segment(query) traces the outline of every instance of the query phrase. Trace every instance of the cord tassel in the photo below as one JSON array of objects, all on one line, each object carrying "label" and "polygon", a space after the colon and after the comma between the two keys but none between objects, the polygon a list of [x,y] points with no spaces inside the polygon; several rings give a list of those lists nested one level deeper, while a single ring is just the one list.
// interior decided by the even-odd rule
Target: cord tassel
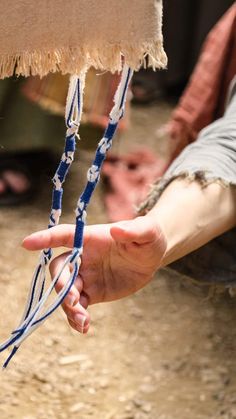
[{"label": "cord tassel", "polygon": [[[40,326],[61,304],[73,285],[78,274],[81,263],[81,259],[83,251],[83,236],[86,219],[86,210],[99,179],[103,163],[106,157],[107,152],[112,145],[112,141],[119,121],[123,117],[129,83],[132,77],[132,71],[125,63],[121,76],[121,80],[116,92],[114,99],[114,105],[109,116],[109,122],[103,137],[99,143],[92,164],[87,173],[87,183],[83,191],[78,200],[76,210],[76,225],[74,241],[74,246],[71,253],[65,261],[60,271],[52,281],[46,292],[44,289],[46,278],[46,268],[52,256],[52,248],[45,249],[40,253],[39,262],[36,268],[32,279],[31,286],[23,316],[19,326],[12,333],[9,339],[4,342],[0,346],[0,352],[13,345],[13,349],[2,367],[6,368],[13,357],[24,340]],[[80,79],[76,76],[71,76],[69,86],[66,106],[65,119],[67,130],[66,134],[65,147],[59,165],[53,178],[52,206],[49,221],[48,228],[52,228],[59,223],[62,207],[63,185],[74,158],[76,139],[81,119],[82,111],[84,79],[84,73]],[[46,309],[45,305],[57,282],[68,264],[72,267],[71,275],[53,302]]]}]

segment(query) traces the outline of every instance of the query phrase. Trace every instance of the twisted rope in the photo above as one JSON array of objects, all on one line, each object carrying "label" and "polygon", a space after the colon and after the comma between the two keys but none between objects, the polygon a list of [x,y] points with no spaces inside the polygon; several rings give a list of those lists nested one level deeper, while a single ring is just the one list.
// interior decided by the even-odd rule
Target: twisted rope
[{"label": "twisted rope", "polygon": [[[60,271],[55,277],[46,291],[44,291],[46,276],[46,267],[52,257],[52,248],[42,250],[39,257],[39,262],[34,272],[26,305],[20,324],[12,333],[9,339],[4,342],[0,345],[0,352],[13,345],[11,352],[4,364],[2,368],[6,368],[12,358],[24,340],[44,322],[61,304],[73,285],[79,271],[83,249],[83,236],[87,213],[86,210],[94,190],[99,180],[101,170],[103,162],[110,147],[119,121],[123,117],[128,88],[132,75],[132,70],[126,65],[124,65],[119,86],[118,87],[114,99],[114,105],[109,116],[109,122],[103,137],[99,143],[92,164],[87,173],[87,183],[77,203],[76,212],[76,225],[73,249],[65,261]],[[77,135],[81,119],[84,81],[84,73],[80,79],[76,76],[71,76],[68,94],[65,115],[65,120],[67,128],[64,151],[59,165],[53,178],[52,206],[49,221],[48,228],[52,228],[59,223],[62,206],[63,184],[73,161]],[[71,273],[69,278],[53,302],[45,309],[45,305],[50,295],[66,266],[71,265]]]}]

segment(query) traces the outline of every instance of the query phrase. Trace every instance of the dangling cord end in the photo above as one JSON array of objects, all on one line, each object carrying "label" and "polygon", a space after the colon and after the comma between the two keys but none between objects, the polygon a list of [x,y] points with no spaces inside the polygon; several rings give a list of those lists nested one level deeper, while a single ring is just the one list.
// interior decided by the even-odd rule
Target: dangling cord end
[{"label": "dangling cord end", "polygon": [[2,368],[4,371],[7,367],[9,363],[19,348],[20,347],[14,346],[10,354],[4,363]]}]

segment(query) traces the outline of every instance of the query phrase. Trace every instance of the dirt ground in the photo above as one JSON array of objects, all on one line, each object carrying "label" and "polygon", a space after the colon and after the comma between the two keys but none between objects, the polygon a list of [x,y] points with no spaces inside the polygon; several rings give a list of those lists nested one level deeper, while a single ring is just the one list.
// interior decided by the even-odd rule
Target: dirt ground
[{"label": "dirt ground", "polygon": [[[57,311],[22,347],[6,371],[1,372],[0,401],[0,419],[66,419],[71,417],[82,419],[236,419],[236,327],[236,301],[226,295],[211,299],[207,298],[207,291],[202,291],[184,282],[174,273],[163,271],[158,273],[152,283],[136,295],[118,302],[91,307],[92,327],[87,337],[80,335],[69,328],[61,310]],[[1,247],[0,294],[1,313],[0,320],[0,339],[5,339],[16,325],[23,309],[32,272],[38,255],[28,253],[20,247],[20,242],[27,233],[46,227],[50,200],[50,183],[48,183],[35,202],[19,208],[1,209],[0,216]],[[149,107],[132,109],[130,129],[116,142],[115,151],[131,149],[135,144],[149,145],[153,150],[165,152],[165,144],[157,144],[154,133],[156,126],[166,120],[171,108],[168,104],[160,103]],[[75,162],[69,181],[66,186],[63,222],[73,222],[73,210],[78,192],[78,186],[84,178],[84,174],[92,155],[88,149],[81,152],[80,168]],[[102,191],[100,187],[91,205],[89,213],[89,223],[106,222]],[[1,363],[6,358],[6,353],[0,355]]]}]

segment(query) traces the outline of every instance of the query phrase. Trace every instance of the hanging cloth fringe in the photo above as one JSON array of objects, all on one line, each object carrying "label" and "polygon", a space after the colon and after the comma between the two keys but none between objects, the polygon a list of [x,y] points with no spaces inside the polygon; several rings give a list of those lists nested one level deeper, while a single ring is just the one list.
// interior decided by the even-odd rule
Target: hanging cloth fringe
[{"label": "hanging cloth fringe", "polygon": [[[61,304],[73,285],[79,271],[83,249],[83,238],[84,228],[86,221],[86,210],[94,190],[99,180],[101,168],[107,152],[112,144],[112,140],[118,124],[124,113],[125,104],[128,88],[132,75],[132,70],[125,64],[122,71],[121,80],[116,92],[114,99],[114,105],[109,116],[109,122],[102,139],[99,143],[96,151],[94,160],[87,174],[87,183],[77,203],[76,214],[76,225],[73,249],[65,261],[60,271],[53,279],[50,285],[46,291],[44,290],[46,279],[46,268],[52,257],[52,248],[42,250],[39,257],[39,261],[34,273],[25,309],[20,324],[11,334],[10,338],[0,345],[0,353],[9,347],[13,347],[10,353],[2,368],[6,368],[12,358],[24,340],[40,326]],[[65,115],[65,120],[67,128],[64,151],[59,165],[53,179],[52,207],[50,215],[48,229],[58,225],[61,213],[63,189],[62,187],[74,157],[76,139],[80,123],[82,111],[83,93],[85,78],[85,72],[79,77],[71,75],[68,93]],[[71,265],[71,275],[53,302],[46,308],[47,301],[62,273],[67,265]]]},{"label": "hanging cloth fringe", "polygon": [[0,27],[0,78],[10,77],[14,74],[23,76],[36,75],[42,76],[59,71],[63,74],[78,74],[87,66],[91,66],[97,69],[114,72],[122,69],[121,55],[125,56],[127,65],[136,70],[142,65],[148,65],[154,69],[166,67],[167,59],[163,47],[162,24],[162,0],[68,0],[64,1],[52,0],[24,0],[13,1],[1,0]]}]

